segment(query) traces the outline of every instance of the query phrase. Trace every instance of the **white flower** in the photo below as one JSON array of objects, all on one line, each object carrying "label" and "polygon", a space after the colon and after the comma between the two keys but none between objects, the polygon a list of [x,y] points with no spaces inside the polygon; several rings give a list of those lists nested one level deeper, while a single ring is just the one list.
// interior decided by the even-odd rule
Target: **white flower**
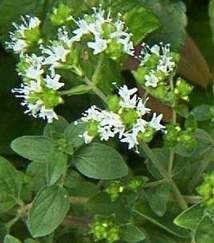
[{"label": "white flower", "polygon": [[55,113],[53,109],[47,109],[43,106],[41,106],[41,108],[39,112],[38,117],[42,118],[43,119],[48,121],[48,123],[51,123],[54,119],[58,119],[58,117],[56,113]]},{"label": "white flower", "polygon": [[145,85],[147,87],[153,87],[153,88],[157,87],[159,80],[157,76],[155,75],[154,71],[151,71],[149,74],[145,75],[145,82],[146,80]]},{"label": "white flower", "polygon": [[25,38],[25,31],[33,29],[39,27],[39,26],[41,22],[37,17],[34,17],[27,15],[21,17],[22,21],[23,22],[19,25],[15,23],[13,23],[14,28],[15,26],[15,31],[9,33],[10,37],[10,41],[6,43],[8,49],[12,49],[16,54],[22,54],[26,52],[28,48],[28,44]]},{"label": "white flower", "polygon": [[104,51],[105,51],[105,50],[107,47],[107,42],[108,44],[107,40],[97,37],[96,37],[94,42],[89,42],[88,41],[87,46],[90,48],[94,50],[93,54],[96,55]]},{"label": "white flower", "polygon": [[83,118],[82,116],[81,120],[86,122],[92,120],[100,122],[102,118],[102,113],[95,105],[91,107],[83,113]]},{"label": "white flower", "polygon": [[43,57],[37,56],[34,54],[30,55],[32,56],[26,55],[21,58],[24,58],[24,62],[27,64],[27,68],[22,72],[20,72],[17,74],[24,76],[29,79],[38,80],[42,77],[40,76],[44,73],[43,66],[42,68]]},{"label": "white flower", "polygon": [[77,24],[78,28],[73,31],[74,36],[71,38],[75,41],[80,41],[83,35],[90,33],[90,28],[89,24],[86,20],[82,19],[78,19],[80,20],[74,22]]},{"label": "white flower", "polygon": [[45,79],[44,78],[46,86],[51,89],[56,90],[57,90],[64,86],[64,83],[60,83],[59,81],[61,77],[60,75],[56,74],[52,76],[47,75]]},{"label": "white flower", "polygon": [[150,48],[150,52],[157,55],[158,56],[160,56],[160,53],[161,49],[159,45],[156,44]]},{"label": "white flower", "polygon": [[83,138],[85,144],[87,144],[91,143],[94,138],[94,137],[89,135],[88,132],[89,131],[85,131],[82,135],[79,135],[80,138]]},{"label": "white flower", "polygon": [[137,147],[135,146],[139,144],[139,143],[137,139],[137,134],[133,132],[131,134],[131,132],[129,133],[125,133],[123,134],[123,138],[119,140],[123,143],[128,143],[128,149],[133,149],[131,148]]},{"label": "white flower", "polygon": [[151,109],[146,107],[142,100],[143,99],[140,99],[137,104],[137,105],[136,109],[140,116],[143,116],[151,111]]},{"label": "white flower", "polygon": [[48,65],[50,65],[54,67],[58,66],[60,62],[64,62],[66,61],[66,57],[69,52],[69,49],[66,49],[62,44],[58,42],[54,42],[53,45],[46,47],[48,48],[41,47],[43,55],[48,55],[45,58],[43,64]]},{"label": "white flower", "polygon": [[165,128],[166,127],[161,124],[160,123],[162,119],[163,115],[164,114],[161,114],[157,116],[156,113],[154,113],[152,119],[149,123],[149,126],[153,128],[157,131],[158,131]]},{"label": "white flower", "polygon": [[69,35],[68,31],[64,28],[60,28],[58,31],[57,37],[58,35],[58,41],[60,41],[64,44],[69,48],[71,48],[73,44],[73,42],[74,42],[72,38],[69,37]]},{"label": "white flower", "polygon": [[119,88],[119,92],[118,93],[122,99],[125,99],[123,100],[127,99],[128,96],[129,98],[134,94],[137,92],[137,88],[127,89],[129,88],[125,85],[123,85],[123,86]]},{"label": "white flower", "polygon": [[133,132],[137,134],[140,132],[142,132],[142,134],[145,130],[146,125],[147,127],[148,122],[145,120],[141,118],[138,118],[132,129]]},{"label": "white flower", "polygon": [[120,103],[119,103],[122,108],[135,108],[137,104],[137,95],[135,93],[137,92],[137,88],[127,89],[129,88],[125,85],[121,87],[120,86],[119,92],[118,92],[121,98]]}]

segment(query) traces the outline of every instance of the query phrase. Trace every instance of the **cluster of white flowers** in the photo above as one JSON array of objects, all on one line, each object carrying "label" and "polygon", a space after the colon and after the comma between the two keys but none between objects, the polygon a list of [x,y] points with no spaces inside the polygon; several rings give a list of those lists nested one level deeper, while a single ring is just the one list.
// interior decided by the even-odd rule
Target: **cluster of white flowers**
[{"label": "cluster of white flowers", "polygon": [[[117,112],[114,112],[106,110],[102,110],[94,106],[85,111],[81,120],[82,122],[95,123],[97,127],[97,132],[101,140],[107,141],[108,139],[113,137],[117,135],[122,143],[128,143],[128,149],[136,148],[136,152],[140,141],[139,135],[144,133],[149,128],[155,131],[159,131],[165,127],[160,123],[162,118],[162,114],[158,115],[154,113],[150,121],[145,120],[144,116],[152,110],[146,107],[142,99],[136,95],[137,90],[136,88],[130,89],[125,85],[120,87],[118,92],[119,96],[119,107]],[[89,143],[93,140],[94,136],[93,134],[90,134],[90,131],[86,131],[80,136],[84,138],[85,143]],[[135,118],[132,123],[127,125],[125,121],[124,123],[123,117],[124,113]]]},{"label": "cluster of white flowers", "polygon": [[[77,28],[70,33],[63,27],[58,30],[58,35],[56,40],[50,42],[46,45],[41,41],[40,34],[40,25],[41,21],[38,18],[27,15],[22,18],[22,23],[18,25],[14,23],[15,31],[10,33],[10,42],[6,43],[9,48],[19,55],[20,61],[17,68],[20,76],[22,77],[23,81],[19,89],[12,89],[17,95],[25,100],[21,104],[28,107],[26,112],[36,117],[41,117],[48,120],[49,122],[58,117],[54,111],[54,107],[63,101],[58,91],[63,85],[60,81],[59,83],[60,77],[57,73],[57,68],[62,65],[66,64],[67,55],[73,53],[75,47],[72,45],[75,43],[81,41],[84,35],[88,35],[89,38],[87,43],[86,43],[89,48],[93,49],[93,54],[95,55],[104,51],[113,40],[120,45],[125,53],[132,54],[133,46],[131,39],[131,34],[129,34],[124,26],[124,22],[120,20],[120,14],[114,22],[110,16],[110,10],[107,15],[105,11],[100,8],[93,8],[93,13],[90,15],[86,15],[81,19],[72,21],[76,22]],[[39,44],[40,55],[33,54],[29,55],[27,53],[32,45]],[[48,94],[51,98],[47,98]]]},{"label": "cluster of white flowers", "polygon": [[170,44],[163,45],[163,43],[158,44],[160,45],[154,44],[151,48],[147,45],[144,45],[144,47],[142,51],[140,56],[141,60],[140,66],[146,66],[149,61],[152,63],[151,70],[146,74],[144,78],[145,80],[145,86],[148,87],[153,87],[153,88],[157,87],[158,83],[165,77],[169,76],[174,70],[176,66],[176,63],[172,55],[171,56]]},{"label": "cluster of white flowers", "polygon": [[[60,82],[59,83],[61,76],[52,72],[44,77],[43,61],[43,57],[39,57],[34,54],[30,55],[32,56],[26,55],[22,55],[22,64],[19,68],[19,75],[23,77],[23,82],[20,87],[21,88],[16,88],[12,90],[16,95],[18,97],[23,99],[22,105],[28,108],[25,112],[30,114],[34,117],[37,117],[45,119],[49,122],[52,122],[53,120],[58,118],[56,113],[54,111],[54,107],[63,101],[57,92],[57,90],[61,88],[64,84]],[[24,66],[24,68],[21,67]]]},{"label": "cluster of white flowers", "polygon": [[88,41],[87,46],[93,50],[93,54],[95,55],[100,53],[104,51],[108,48],[108,44],[114,41],[117,43],[122,45],[124,52],[130,55],[133,55],[133,48],[134,50],[133,44],[131,40],[132,35],[128,32],[126,27],[125,29],[125,23],[121,19],[120,13],[115,21],[111,18],[110,11],[106,14],[104,10],[100,7],[99,9],[93,8],[94,13],[90,17],[86,15],[82,18],[76,21],[75,21],[78,27],[77,29],[73,31],[74,36],[74,40],[80,41],[83,36],[89,34],[93,35],[93,41]]},{"label": "cluster of white flowers", "polygon": [[10,37],[10,41],[6,43],[8,49],[12,49],[16,54],[21,54],[25,53],[28,49],[30,43],[28,43],[28,36],[25,34],[31,30],[36,30],[39,28],[41,21],[36,17],[34,17],[27,15],[21,17],[22,21],[22,23],[20,24],[13,23],[14,28],[15,26],[15,31],[9,33]]}]

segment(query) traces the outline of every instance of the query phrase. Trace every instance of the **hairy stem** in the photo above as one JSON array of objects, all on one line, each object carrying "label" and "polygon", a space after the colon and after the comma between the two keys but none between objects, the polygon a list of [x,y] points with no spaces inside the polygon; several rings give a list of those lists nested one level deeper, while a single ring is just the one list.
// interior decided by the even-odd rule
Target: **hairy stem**
[{"label": "hairy stem", "polygon": [[154,165],[159,172],[161,176],[167,180],[171,185],[173,189],[174,194],[181,209],[183,210],[187,208],[188,208],[188,206],[185,200],[182,195],[177,186],[171,177],[162,165],[158,159],[152,151],[148,146],[147,144],[143,143],[141,143],[141,145],[144,151],[148,157]]},{"label": "hairy stem", "polygon": [[[168,171],[169,175],[172,175],[172,171],[174,162],[175,152],[174,154],[174,150],[173,148],[171,149],[170,150],[169,162]],[[172,124],[174,124],[175,126],[177,118],[175,109],[174,106],[175,108],[175,103],[173,103],[172,106]],[[170,88],[172,92],[174,89],[173,77],[174,75],[172,77],[171,76],[169,81],[170,83]]]}]

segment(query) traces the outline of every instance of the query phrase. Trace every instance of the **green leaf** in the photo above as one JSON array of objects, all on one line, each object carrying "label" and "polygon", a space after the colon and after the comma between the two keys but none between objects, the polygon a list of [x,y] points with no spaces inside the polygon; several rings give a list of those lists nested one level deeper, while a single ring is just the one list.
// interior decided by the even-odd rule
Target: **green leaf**
[{"label": "green leaf", "polygon": [[65,133],[65,138],[69,144],[73,147],[75,148],[73,149],[78,149],[80,147],[85,144],[84,139],[79,135],[82,135],[86,130],[86,124],[84,123],[78,122],[77,124],[74,122],[73,122],[66,128]]},{"label": "green leaf", "polygon": [[139,44],[143,39],[148,34],[152,32],[158,28],[160,27],[159,21],[155,15],[150,11],[149,10],[144,8],[141,3],[139,4],[129,1],[130,6],[132,2],[133,6],[134,5],[129,11],[127,11],[124,17],[127,27],[128,25],[129,30],[133,35],[133,41],[135,45]]},{"label": "green leaf", "polygon": [[163,183],[147,189],[146,191],[145,189],[145,196],[151,208],[158,216],[162,216],[166,213],[168,200],[169,200],[169,196],[171,191],[171,187],[169,183]]},{"label": "green leaf", "polygon": [[93,143],[91,144],[86,146],[79,150],[78,150],[73,159],[73,161],[78,171],[84,175],[90,178],[99,179],[104,179],[108,180],[120,178],[126,176],[128,173],[128,168],[125,162],[121,156],[116,150],[109,146],[102,144],[97,143]]},{"label": "green leaf", "polygon": [[139,228],[135,226],[130,224],[131,225],[125,225],[122,227],[121,228],[121,239],[125,241],[126,242],[132,243],[139,242],[145,239],[146,238],[143,232]]},{"label": "green leaf", "polygon": [[202,105],[195,107],[191,112],[191,113],[195,118],[198,121],[206,121],[211,119],[211,117],[210,106],[208,105]]},{"label": "green leaf", "polygon": [[159,19],[161,26],[160,30],[155,32],[152,36],[152,39],[156,41],[161,41],[165,43],[170,43],[175,48],[179,48],[183,43],[186,36],[186,31],[185,29],[187,24],[186,9],[184,3],[180,1],[162,0],[142,0],[144,6],[149,8]]},{"label": "green leaf", "polygon": [[214,237],[214,230],[213,232],[214,227],[214,223],[209,216],[205,216],[201,222],[200,223],[198,227],[195,235],[195,239],[196,243],[213,243]]},{"label": "green leaf", "polygon": [[209,10],[210,24],[212,29],[213,35],[213,43],[214,41],[214,0],[210,0],[209,6]]},{"label": "green leaf", "polygon": [[189,233],[181,228],[177,226],[176,226],[172,223],[173,219],[173,217],[172,213],[168,211],[167,215],[163,217],[159,217],[151,211],[147,203],[145,202],[140,202],[136,207],[136,208],[134,211],[138,216],[144,219],[158,227],[175,236],[183,238],[187,238],[189,235]]},{"label": "green leaf", "polygon": [[11,144],[11,148],[18,154],[27,159],[37,161],[46,161],[49,154],[53,152],[54,150],[55,145],[54,144],[49,138],[42,136],[25,136],[15,139]]},{"label": "green leaf", "polygon": [[47,184],[50,186],[56,183],[59,178],[66,173],[67,167],[67,162],[68,158],[66,154],[62,152],[56,151],[52,153],[48,156],[47,163]]},{"label": "green leaf", "polygon": [[184,211],[180,214],[174,219],[174,223],[178,226],[194,231],[195,231],[202,219],[204,215],[204,209],[200,204],[196,204],[189,208]]},{"label": "green leaf", "polygon": [[61,117],[60,116],[58,120],[55,120],[51,123],[49,123],[45,126],[43,134],[44,134],[44,136],[51,138],[56,139],[60,137],[61,137],[64,132],[66,128],[69,124],[65,118]]},{"label": "green leaf", "polygon": [[54,185],[54,186],[43,188],[37,195],[33,202],[30,210],[28,219],[27,224],[30,231],[33,237],[39,237],[47,235],[51,233],[61,224],[65,217],[69,209],[70,204],[69,203],[69,198],[65,189],[59,186]]},{"label": "green leaf", "polygon": [[3,243],[21,243],[21,241],[11,235],[6,235],[4,239]]},{"label": "green leaf", "polygon": [[2,157],[0,157],[0,212],[5,212],[11,208],[15,205],[17,200],[19,200],[22,187],[23,183],[23,178],[21,172],[17,171],[13,165],[8,161]]}]

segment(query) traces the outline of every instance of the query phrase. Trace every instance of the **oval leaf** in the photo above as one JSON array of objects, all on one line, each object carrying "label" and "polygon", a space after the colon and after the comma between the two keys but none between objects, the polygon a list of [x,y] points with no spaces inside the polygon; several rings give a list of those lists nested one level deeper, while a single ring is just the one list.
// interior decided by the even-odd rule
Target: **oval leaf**
[{"label": "oval leaf", "polygon": [[16,139],[12,142],[11,147],[16,153],[27,159],[37,161],[46,161],[46,160],[50,153],[52,153],[54,150],[54,144],[51,140],[46,137],[42,136],[23,136]]},{"label": "oval leaf", "polygon": [[57,151],[55,152],[50,154],[47,161],[47,182],[49,186],[55,184],[58,179],[64,174],[65,174],[67,167],[67,155],[64,153]]},{"label": "oval leaf", "polygon": [[187,209],[180,214],[175,218],[174,223],[179,226],[193,231],[196,229],[202,218],[204,214],[204,208],[199,204],[195,205],[193,205],[193,206]]},{"label": "oval leaf", "polygon": [[128,168],[125,162],[122,157],[116,150],[109,146],[102,144],[97,143],[93,143],[93,144],[86,146],[78,151],[75,155],[74,159],[73,160],[78,171],[84,175],[90,178],[99,179],[113,179],[120,178],[127,175],[128,173]]},{"label": "oval leaf", "polygon": [[21,243],[21,241],[11,235],[6,235],[4,239],[3,243]]},{"label": "oval leaf", "polygon": [[146,238],[143,232],[144,231],[142,231],[137,227],[133,225],[126,225],[121,228],[122,231],[121,236],[121,238],[126,242],[133,243],[140,242]]},{"label": "oval leaf", "polygon": [[32,206],[30,210],[27,224],[30,231],[33,237],[39,237],[47,235],[51,233],[61,224],[67,213],[69,209],[69,199],[66,191],[64,188],[57,186],[53,186],[51,187],[47,187],[41,190],[37,195],[33,202]]}]

